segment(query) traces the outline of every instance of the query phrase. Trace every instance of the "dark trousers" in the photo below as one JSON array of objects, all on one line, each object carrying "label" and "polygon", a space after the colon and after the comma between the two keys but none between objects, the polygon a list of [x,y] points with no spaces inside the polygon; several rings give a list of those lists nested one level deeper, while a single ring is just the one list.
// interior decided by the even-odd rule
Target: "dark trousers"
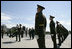
[{"label": "dark trousers", "polygon": [[51,36],[53,42],[54,48],[57,48],[56,39],[56,35],[54,34],[55,35]]},{"label": "dark trousers", "polygon": [[16,36],[16,41],[18,41],[17,34]]},{"label": "dark trousers", "polygon": [[23,37],[23,32],[21,35],[22,39]]},{"label": "dark trousers", "polygon": [[60,34],[58,34],[58,41],[59,41],[58,45],[61,46],[62,38]]},{"label": "dark trousers", "polygon": [[19,35],[19,41],[21,41],[20,34]]},{"label": "dark trousers", "polygon": [[5,33],[2,33],[2,39],[4,34]]},{"label": "dark trousers", "polygon": [[26,38],[27,36],[27,32],[25,32]]},{"label": "dark trousers", "polygon": [[29,36],[31,40],[31,34],[29,32]]},{"label": "dark trousers", "polygon": [[32,35],[32,39],[34,39],[34,35]]},{"label": "dark trousers", "polygon": [[17,42],[19,37],[19,43],[21,41],[20,34],[19,34],[17,35],[16,36],[16,40]]},{"label": "dark trousers", "polygon": [[45,38],[43,37],[44,38],[40,37],[38,38],[40,39],[37,39],[38,44],[39,48],[45,48]]},{"label": "dark trousers", "polygon": [[32,39],[34,39],[34,33],[32,33]]}]

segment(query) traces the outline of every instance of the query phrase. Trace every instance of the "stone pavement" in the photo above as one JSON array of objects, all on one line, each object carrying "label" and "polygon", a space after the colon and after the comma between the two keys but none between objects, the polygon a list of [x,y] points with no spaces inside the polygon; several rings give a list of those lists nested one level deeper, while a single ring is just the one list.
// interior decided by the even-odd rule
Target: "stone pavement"
[{"label": "stone pavement", "polygon": [[[5,35],[3,39],[1,37],[1,48],[38,48],[38,46],[36,38],[35,38],[32,40],[28,39],[30,38],[28,37],[21,38],[21,42],[16,42],[15,39],[16,41],[16,37],[12,38],[9,38],[9,37]],[[65,41],[64,41],[60,47],[61,48],[71,48],[71,34],[69,34]],[[45,39],[46,47],[47,48],[53,48],[53,41],[52,43],[51,36],[50,35],[46,35]],[[58,43],[58,40],[57,41]]]}]

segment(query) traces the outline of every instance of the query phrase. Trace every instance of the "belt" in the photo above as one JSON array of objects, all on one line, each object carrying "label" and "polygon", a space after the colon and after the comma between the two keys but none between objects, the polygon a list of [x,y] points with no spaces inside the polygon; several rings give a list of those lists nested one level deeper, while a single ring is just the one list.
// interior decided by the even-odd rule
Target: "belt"
[{"label": "belt", "polygon": [[44,24],[39,24],[39,26],[44,26]]}]

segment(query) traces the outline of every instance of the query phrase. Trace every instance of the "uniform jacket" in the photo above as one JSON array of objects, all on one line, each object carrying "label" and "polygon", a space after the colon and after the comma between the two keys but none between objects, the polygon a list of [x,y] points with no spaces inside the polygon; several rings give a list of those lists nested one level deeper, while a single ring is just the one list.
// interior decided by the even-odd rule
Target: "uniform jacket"
[{"label": "uniform jacket", "polygon": [[43,16],[42,12],[38,12],[40,13],[36,13],[35,22],[35,34],[37,34],[38,35],[43,33],[44,34],[45,33],[46,25],[46,19],[44,15]]}]

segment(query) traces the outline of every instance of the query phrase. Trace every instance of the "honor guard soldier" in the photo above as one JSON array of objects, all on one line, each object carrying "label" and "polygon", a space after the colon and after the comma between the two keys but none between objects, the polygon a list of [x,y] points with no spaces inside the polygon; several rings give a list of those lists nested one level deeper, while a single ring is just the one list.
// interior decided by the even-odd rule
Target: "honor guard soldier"
[{"label": "honor guard soldier", "polygon": [[59,44],[58,42],[58,46],[61,46],[62,36],[60,26],[58,21],[56,21],[57,27],[56,25],[56,30],[58,38]]},{"label": "honor guard soldier", "polygon": [[18,33],[18,25],[17,23],[16,30],[16,41],[18,41],[18,37],[17,39]]},{"label": "honor guard soldier", "polygon": [[55,24],[53,20],[53,18],[56,18],[50,15],[50,30],[51,36],[53,43],[55,49],[56,47],[56,35],[55,28]]},{"label": "honor guard soldier", "polygon": [[42,9],[46,9],[45,8],[39,5],[37,5],[38,9],[37,7],[37,12],[35,18],[35,33],[38,38],[37,39],[38,44],[39,48],[45,48],[45,36],[46,24],[46,19],[42,12],[44,10]]},{"label": "honor guard soldier", "polygon": [[32,31],[32,39],[34,39],[35,30],[32,28],[31,33]]},{"label": "honor guard soldier", "polygon": [[19,39],[19,43],[21,40],[20,36],[21,34],[21,24],[19,24],[18,31]]}]

